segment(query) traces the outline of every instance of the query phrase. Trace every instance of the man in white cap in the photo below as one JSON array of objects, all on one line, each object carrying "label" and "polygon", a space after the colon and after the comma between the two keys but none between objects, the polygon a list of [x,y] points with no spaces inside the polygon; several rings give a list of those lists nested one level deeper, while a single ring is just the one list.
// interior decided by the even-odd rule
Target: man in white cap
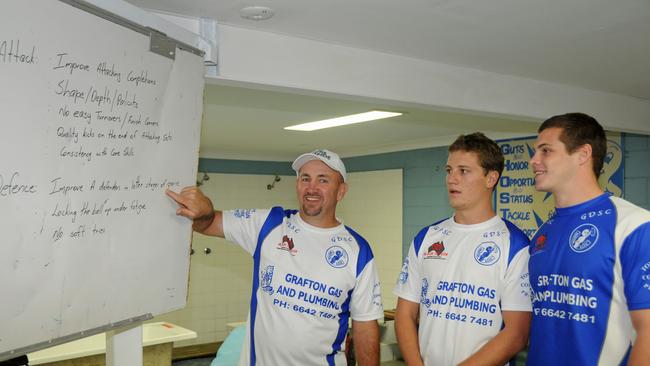
[{"label": "man in white cap", "polygon": [[167,191],[168,195],[180,205],[176,214],[192,219],[194,230],[203,234],[221,237],[236,243],[253,256],[253,287],[246,335],[240,359],[240,365],[346,365],[346,358],[342,349],[351,316],[356,361],[360,365],[379,365],[379,332],[376,320],[383,317],[379,282],[370,246],[360,235],[344,225],[336,216],[336,205],[347,193],[346,169],[338,155],[328,150],[320,149],[300,156],[291,164],[297,175],[296,191],[300,207],[299,211],[280,208],[215,211],[211,201],[196,187],[186,187],[179,193]]}]

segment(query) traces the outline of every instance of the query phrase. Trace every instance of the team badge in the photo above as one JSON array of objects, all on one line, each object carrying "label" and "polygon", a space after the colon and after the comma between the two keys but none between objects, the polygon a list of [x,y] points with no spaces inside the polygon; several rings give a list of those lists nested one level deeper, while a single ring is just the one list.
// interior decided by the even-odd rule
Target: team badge
[{"label": "team badge", "polygon": [[271,284],[272,284],[272,280],[274,271],[274,266],[270,265],[266,267],[261,271],[260,272],[261,282],[261,286],[262,290],[270,295],[274,294],[274,290]]},{"label": "team badge", "polygon": [[338,246],[333,246],[328,248],[325,254],[325,258],[328,264],[335,268],[341,268],[346,266],[348,262],[348,253],[342,247]]},{"label": "team badge", "polygon": [[292,238],[290,238],[286,235],[284,235],[282,239],[282,242],[277,245],[277,249],[286,251],[290,253],[291,255],[295,256],[297,253],[297,249],[295,249],[295,246]]},{"label": "team badge", "polygon": [[581,253],[585,252],[591,249],[596,243],[598,239],[599,235],[598,229],[595,225],[588,223],[579,226],[572,231],[569,239],[569,243],[570,247],[574,252]]},{"label": "team badge", "polygon": [[493,242],[483,242],[476,247],[474,254],[475,259],[479,264],[483,265],[488,266],[492,265],[498,261],[500,257],[500,248]]},{"label": "team badge", "polygon": [[545,233],[538,236],[535,241],[534,246],[531,251],[531,255],[533,255],[543,251],[544,250],[546,245],[547,236]]},{"label": "team badge", "polygon": [[440,241],[432,244],[428,247],[427,247],[426,251],[423,256],[424,259],[444,259],[448,256],[448,252],[445,251],[444,241]]}]

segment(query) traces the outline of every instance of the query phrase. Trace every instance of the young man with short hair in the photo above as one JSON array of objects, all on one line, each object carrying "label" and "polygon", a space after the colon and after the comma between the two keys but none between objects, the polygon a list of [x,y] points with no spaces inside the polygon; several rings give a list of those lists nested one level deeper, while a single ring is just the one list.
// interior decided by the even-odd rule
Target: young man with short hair
[{"label": "young man with short hair", "polygon": [[421,230],[413,240],[394,292],[398,297],[395,326],[401,352],[408,365],[504,365],[526,346],[531,309],[527,267],[528,255],[528,238],[511,223],[498,217],[492,206],[492,195],[504,167],[504,158],[498,145],[479,132],[465,136],[461,135],[449,148],[446,183],[450,205],[454,208],[454,215]]},{"label": "young man with short hair", "polygon": [[533,291],[533,314],[528,365],[650,365],[650,213],[626,201],[603,192],[596,181],[601,172],[606,151],[606,137],[603,128],[594,118],[582,113],[570,113],[549,118],[540,127],[531,164],[535,177],[535,189],[553,194],[556,208],[555,214],[541,226],[531,241],[529,266],[531,287]]}]

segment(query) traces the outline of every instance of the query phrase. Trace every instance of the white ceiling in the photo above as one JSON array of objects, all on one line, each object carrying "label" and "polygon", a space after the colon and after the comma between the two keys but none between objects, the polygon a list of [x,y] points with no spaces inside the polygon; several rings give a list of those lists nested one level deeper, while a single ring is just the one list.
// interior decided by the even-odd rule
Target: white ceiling
[{"label": "white ceiling", "polygon": [[[511,0],[293,0],[128,0],[139,7],[188,16],[215,18],[218,23],[299,37],[500,73],[582,87],[650,100],[650,0],[577,0],[547,1]],[[360,101],[347,98],[297,95],[284,92],[253,90],[220,85],[207,85],[202,148],[202,156],[241,158],[258,158],[290,160],[296,153],[317,146],[325,146],[338,150],[345,156],[434,145],[438,142],[445,143],[459,133],[482,129],[493,137],[533,133],[536,125],[511,123],[498,119],[435,111],[404,105],[395,106],[385,101]],[[344,127],[307,135],[280,129],[290,124],[366,111],[372,107],[391,108],[409,112],[405,116],[364,125]],[[240,8],[250,5],[268,6],[275,10],[274,18],[258,22],[242,19],[239,15]]]},{"label": "white ceiling", "polygon": [[[386,102],[376,103],[358,100],[267,91],[206,84],[204,115],[202,129],[201,156],[205,157],[285,161],[292,160],[301,153],[321,147],[326,147],[346,157],[435,146],[449,145],[459,134],[481,130],[493,138],[501,138],[535,134],[538,122],[515,121],[506,119],[432,110],[410,106],[396,105]],[[405,111],[406,115],[371,122],[310,132],[282,130],[286,126],[321,119],[367,111],[376,108],[388,109],[395,111]]]}]

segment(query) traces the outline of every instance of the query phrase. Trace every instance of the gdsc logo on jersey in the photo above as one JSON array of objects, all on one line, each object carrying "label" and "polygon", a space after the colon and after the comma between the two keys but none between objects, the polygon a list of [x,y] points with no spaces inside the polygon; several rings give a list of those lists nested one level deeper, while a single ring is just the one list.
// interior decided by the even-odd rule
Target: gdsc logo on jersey
[{"label": "gdsc logo on jersey", "polygon": [[342,247],[338,246],[333,246],[328,248],[325,254],[325,259],[329,265],[335,268],[341,268],[346,266],[348,262],[348,255],[346,251]]},{"label": "gdsc logo on jersey", "polygon": [[612,213],[612,209],[608,209],[604,210],[597,210],[584,213],[580,216],[581,220],[586,220],[591,218],[598,217],[605,215],[611,215]]},{"label": "gdsc logo on jersey", "polygon": [[488,266],[492,265],[498,261],[500,257],[500,248],[493,242],[483,242],[476,247],[474,254],[475,259],[479,264],[483,265]]},{"label": "gdsc logo on jersey", "polygon": [[589,250],[595,245],[597,241],[599,236],[599,232],[597,227],[592,224],[588,223],[579,226],[572,231],[569,239],[569,243],[570,247],[574,252],[581,253],[585,252]]}]

